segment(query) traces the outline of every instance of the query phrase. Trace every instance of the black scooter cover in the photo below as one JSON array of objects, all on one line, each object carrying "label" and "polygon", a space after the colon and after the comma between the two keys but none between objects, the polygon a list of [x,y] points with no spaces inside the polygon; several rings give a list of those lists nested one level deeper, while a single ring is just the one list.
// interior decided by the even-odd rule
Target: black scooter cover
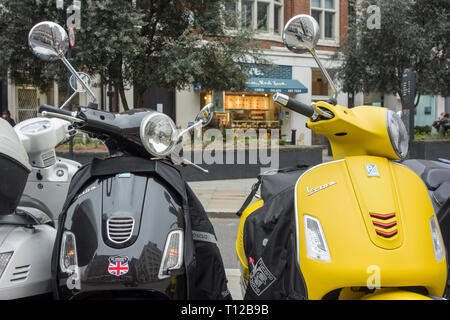
[{"label": "black scooter cover", "polygon": [[258,176],[258,181],[249,197],[253,197],[258,185],[261,184],[261,196],[264,201],[264,205],[249,215],[245,221],[243,237],[245,254],[249,262],[250,277],[244,299],[305,299],[307,290],[296,258],[295,205],[294,193],[296,181],[306,169],[306,167],[291,169],[282,169],[275,174]]},{"label": "black scooter cover", "polygon": [[210,234],[216,237],[213,227],[202,205],[196,196],[181,176],[180,172],[168,162],[147,160],[142,158],[127,156],[104,159],[96,159],[80,168],[73,178],[68,193],[59,221],[59,226],[52,258],[52,285],[57,298],[58,287],[57,280],[58,253],[61,245],[60,241],[67,210],[75,197],[82,190],[84,185],[94,177],[113,175],[124,172],[142,173],[147,172],[155,173],[167,182],[178,192],[182,199],[185,225],[185,239],[184,262],[188,288],[187,299],[197,299],[228,300],[232,298],[228,290],[224,266],[219,249],[215,241],[201,239],[197,234]]}]

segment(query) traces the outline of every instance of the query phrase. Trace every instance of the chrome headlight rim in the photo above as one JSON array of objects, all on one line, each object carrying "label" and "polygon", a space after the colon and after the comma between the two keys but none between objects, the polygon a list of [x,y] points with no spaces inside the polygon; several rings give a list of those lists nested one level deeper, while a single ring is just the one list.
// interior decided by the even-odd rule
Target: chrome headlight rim
[{"label": "chrome headlight rim", "polygon": [[[154,111],[151,111],[142,119],[140,127],[140,138],[143,145],[147,152],[156,157],[161,157],[169,155],[174,148],[176,144],[175,137],[176,132],[176,128],[175,124],[172,119],[168,116],[166,114]],[[146,135],[146,128],[149,123],[159,116],[162,116],[168,122],[170,126],[172,131],[171,136],[171,141],[167,148],[162,152],[158,152],[153,148],[151,146],[148,140],[148,135]]]},{"label": "chrome headlight rim", "polygon": [[[399,116],[393,111],[388,109],[386,113],[386,125],[391,145],[398,158],[401,160],[403,160],[407,157],[409,144],[408,138],[408,134],[405,126],[403,122]],[[391,125],[393,120],[397,123],[396,129]],[[398,130],[394,133],[394,129]],[[399,139],[394,138],[397,136]]]}]

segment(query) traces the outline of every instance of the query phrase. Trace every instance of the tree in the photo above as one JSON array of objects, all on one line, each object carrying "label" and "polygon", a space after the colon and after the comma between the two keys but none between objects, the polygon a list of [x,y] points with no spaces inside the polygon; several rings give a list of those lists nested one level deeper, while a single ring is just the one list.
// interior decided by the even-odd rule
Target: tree
[{"label": "tree", "polygon": [[[226,0],[136,0],[105,0],[99,1],[87,0],[82,2],[81,15],[81,30],[77,30],[77,45],[73,51],[73,63],[76,69],[87,68],[91,74],[98,74],[105,85],[113,85],[120,94],[124,108],[129,109],[125,96],[125,86],[134,86],[137,98],[136,107],[143,107],[142,95],[147,88],[154,87],[173,89],[182,89],[196,85],[210,90],[244,89],[246,81],[250,75],[250,65],[242,62],[266,62],[252,39],[252,32],[244,29],[227,30],[226,23],[232,16],[226,11]],[[0,49],[0,66],[8,66],[13,80],[24,81],[44,87],[54,78],[61,78],[61,64],[51,64],[40,62],[32,56],[26,45],[27,33],[34,23],[44,20],[55,20],[64,26],[65,16],[64,11],[57,12],[54,1],[26,1],[3,0],[9,19],[5,20],[6,30],[0,34],[0,42],[8,44]],[[25,68],[27,73],[23,74]]]},{"label": "tree", "polygon": [[44,20],[51,20],[60,23],[64,21],[65,13],[61,11],[56,11],[55,1],[43,1],[27,0],[20,1],[8,0],[2,0],[0,11],[0,70],[4,71],[9,71],[9,75],[12,81],[19,84],[31,84],[39,87],[44,90],[56,79],[59,83],[64,84],[67,82],[67,72],[63,65],[58,63],[48,63],[41,61],[34,56],[28,46],[28,33],[33,25]]},{"label": "tree", "polygon": [[[450,3],[446,0],[398,0],[394,1],[386,0],[363,1],[350,17],[348,33],[343,46],[343,63],[337,74],[343,83],[343,91],[348,92],[368,92],[372,91],[396,93],[400,94],[402,75],[405,69],[412,68],[416,73],[417,82],[415,94],[439,94],[445,96],[450,95],[450,58],[449,54],[450,30]],[[369,28],[367,23],[371,13],[366,10],[370,4],[380,7],[381,28]]]}]

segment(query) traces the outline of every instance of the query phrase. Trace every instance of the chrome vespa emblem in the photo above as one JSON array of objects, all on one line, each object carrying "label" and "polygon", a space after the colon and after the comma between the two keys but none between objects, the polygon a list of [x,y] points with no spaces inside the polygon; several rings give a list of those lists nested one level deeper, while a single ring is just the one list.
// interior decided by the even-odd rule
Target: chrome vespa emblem
[{"label": "chrome vespa emblem", "polygon": [[324,189],[334,185],[337,183],[335,182],[329,182],[329,183],[322,185],[322,186],[310,188],[309,186],[306,187],[307,195],[309,196]]}]

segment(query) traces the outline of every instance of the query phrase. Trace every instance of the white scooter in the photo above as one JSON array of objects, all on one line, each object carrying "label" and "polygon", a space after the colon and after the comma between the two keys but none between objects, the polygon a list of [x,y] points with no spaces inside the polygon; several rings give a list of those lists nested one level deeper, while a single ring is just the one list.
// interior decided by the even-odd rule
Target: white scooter
[{"label": "white scooter", "polygon": [[[81,167],[80,163],[67,159],[56,157],[55,148],[58,144],[74,135],[75,131],[69,121],[56,118],[33,118],[19,123],[13,128],[5,121],[0,122],[0,300],[36,297],[51,295],[51,258],[60,213],[65,201],[70,183],[74,174]],[[75,93],[59,108],[64,108],[77,93],[86,92],[93,95],[91,89],[92,81],[88,74],[80,72],[70,78],[70,84]]]},{"label": "white scooter", "polygon": [[66,197],[71,179],[74,174],[82,165],[78,162],[56,156],[55,147],[60,143],[68,139],[75,132],[71,127],[71,123],[65,120],[53,118],[32,118],[19,123],[14,128],[28,155],[32,169],[27,181],[23,195],[20,202],[20,206],[37,208],[47,214],[52,221],[57,225],[57,221]]},{"label": "white scooter", "polygon": [[70,122],[59,119],[34,118],[21,122],[13,128],[7,123],[2,122],[0,128],[0,160],[2,168],[0,187],[0,201],[3,210],[0,210],[0,299],[13,299],[45,295],[51,293],[50,281],[51,277],[51,257],[56,231],[57,220],[63,206],[72,177],[81,165],[74,161],[56,157],[55,148],[59,143],[69,138],[73,132]]}]

